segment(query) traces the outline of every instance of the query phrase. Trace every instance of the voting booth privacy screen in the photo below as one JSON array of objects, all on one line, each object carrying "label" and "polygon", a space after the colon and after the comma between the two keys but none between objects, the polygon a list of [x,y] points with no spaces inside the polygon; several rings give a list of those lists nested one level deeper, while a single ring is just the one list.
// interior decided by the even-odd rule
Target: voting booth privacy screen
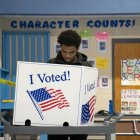
[{"label": "voting booth privacy screen", "polygon": [[17,64],[16,88],[15,93],[14,111],[13,122],[14,125],[24,125],[27,120],[31,120],[31,126],[62,126],[66,122],[71,126],[80,126],[93,125],[94,121],[94,111],[96,99],[95,94],[97,86],[98,72],[97,68],[82,66],[64,65],[58,64],[40,63],[30,62],[26,62],[18,61]]}]

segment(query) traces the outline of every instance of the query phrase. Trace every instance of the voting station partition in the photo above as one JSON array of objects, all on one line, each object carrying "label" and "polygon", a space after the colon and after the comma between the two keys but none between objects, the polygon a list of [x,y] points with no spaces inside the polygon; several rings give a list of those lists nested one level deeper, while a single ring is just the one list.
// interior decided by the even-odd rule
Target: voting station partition
[{"label": "voting station partition", "polygon": [[98,71],[96,68],[83,66],[64,65],[60,64],[40,63],[19,61],[17,64],[17,71],[16,82],[15,97],[14,108],[13,125],[24,125],[27,120],[31,122],[31,126],[63,126],[66,122],[70,126],[81,126],[94,125],[94,110],[96,98],[95,91],[96,93],[98,75]]}]

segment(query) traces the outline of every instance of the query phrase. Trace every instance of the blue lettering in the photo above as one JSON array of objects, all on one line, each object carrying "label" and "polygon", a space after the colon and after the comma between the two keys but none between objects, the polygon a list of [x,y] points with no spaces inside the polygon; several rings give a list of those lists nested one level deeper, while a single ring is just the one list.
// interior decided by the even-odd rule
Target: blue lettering
[{"label": "blue lettering", "polygon": [[60,75],[56,75],[55,79],[57,82],[60,81]]},{"label": "blue lettering", "polygon": [[129,28],[131,25],[131,20],[126,20],[126,22],[125,26]]},{"label": "blue lettering", "polygon": [[41,28],[41,21],[36,21],[35,24],[35,28]]},{"label": "blue lettering", "polygon": [[132,27],[136,26],[135,25],[135,20],[134,21],[133,19],[132,24],[133,22]]},{"label": "blue lettering", "polygon": [[94,26],[93,21],[92,22],[91,20],[87,22],[87,27],[93,28],[92,27]]},{"label": "blue lettering", "polygon": [[[42,74],[44,75],[38,74],[37,75],[38,77],[41,82],[42,83],[47,82],[47,83],[51,82],[55,82],[64,81],[70,80],[70,71],[64,71],[62,75],[53,75],[55,74],[50,75]],[[28,75],[30,76],[30,84],[35,84],[33,83],[33,79],[32,75]]]},{"label": "blue lettering", "polygon": [[45,79],[46,82],[51,82],[51,77],[50,76],[46,76]]},{"label": "blue lettering", "polygon": [[65,26],[66,28],[70,28],[70,21],[65,21]]},{"label": "blue lettering", "polygon": [[62,28],[62,24],[65,22],[61,21],[58,21],[58,28]]},{"label": "blue lettering", "polygon": [[136,66],[140,66],[140,62],[139,59],[136,59],[135,67]]},{"label": "blue lettering", "polygon": [[12,21],[11,23],[11,27],[16,28],[17,28],[17,21]]},{"label": "blue lettering", "polygon": [[50,24],[50,28],[56,28],[56,22],[52,21]]},{"label": "blue lettering", "polygon": [[64,81],[68,80],[67,79],[66,76],[67,78],[66,73],[65,71],[61,77],[61,80]]},{"label": "blue lettering", "polygon": [[43,26],[41,27],[45,28],[49,28],[49,25],[47,21],[44,21]]},{"label": "blue lettering", "polygon": [[95,22],[95,26],[96,28],[100,28],[101,26],[101,21],[100,20],[96,20]]},{"label": "blue lettering", "polygon": [[124,25],[125,20],[119,20],[120,24],[120,27],[123,27]]},{"label": "blue lettering", "polygon": [[[19,21],[19,22],[15,20],[11,21],[11,27],[14,28],[18,28],[16,27],[23,28],[33,28],[31,29],[36,28],[41,29],[45,28],[49,29],[49,28],[53,29],[58,28],[79,28],[79,21],[77,20],[69,21],[71,20],[60,21],[62,20],[58,21],[49,21],[51,22],[46,21],[42,22],[44,21],[38,21],[40,20],[34,21],[26,21],[22,20],[24,21]],[[111,28],[124,27],[128,28],[130,27],[134,27],[135,25],[135,20],[128,20],[130,19],[125,20],[121,19],[120,20],[114,19],[116,20],[94,20],[96,21],[91,20],[87,21],[86,26],[90,28],[94,28],[92,27],[98,28],[102,28],[100,27],[106,28],[110,27]]]},{"label": "blue lettering", "polygon": [[52,73],[52,82],[55,82],[55,77]]},{"label": "blue lettering", "polygon": [[20,28],[26,28],[26,21],[20,21]]},{"label": "blue lettering", "polygon": [[108,26],[109,28],[109,21],[107,20],[103,20],[103,27],[107,28]]},{"label": "blue lettering", "polygon": [[29,21],[28,24],[27,28],[34,28],[34,24],[33,21]]},{"label": "blue lettering", "polygon": [[110,23],[110,27],[117,27],[118,25],[118,21],[116,20],[111,20]]},{"label": "blue lettering", "polygon": [[33,77],[32,76],[34,75],[29,75],[30,77],[30,84],[33,84]]},{"label": "blue lettering", "polygon": [[42,79],[40,75],[40,74],[37,74],[41,82],[43,83],[43,82],[45,78],[46,73],[45,75],[44,73]]},{"label": "blue lettering", "polygon": [[73,23],[73,28],[78,28],[79,26],[79,21],[78,20],[74,20]]},{"label": "blue lettering", "polygon": [[95,80],[94,83],[89,83],[85,85],[85,94],[89,92],[95,88]]}]

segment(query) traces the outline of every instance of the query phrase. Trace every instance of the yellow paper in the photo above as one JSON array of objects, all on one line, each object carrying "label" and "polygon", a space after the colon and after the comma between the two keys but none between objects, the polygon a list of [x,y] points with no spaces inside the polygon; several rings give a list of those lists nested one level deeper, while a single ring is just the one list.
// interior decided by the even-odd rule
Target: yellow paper
[{"label": "yellow paper", "polygon": [[108,60],[104,58],[98,57],[96,59],[96,67],[102,69],[106,69],[108,66]]}]

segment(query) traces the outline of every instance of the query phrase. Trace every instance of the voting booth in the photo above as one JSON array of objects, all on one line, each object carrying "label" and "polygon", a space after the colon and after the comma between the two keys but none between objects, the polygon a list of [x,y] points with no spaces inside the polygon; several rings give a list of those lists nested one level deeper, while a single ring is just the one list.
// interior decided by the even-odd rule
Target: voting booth
[{"label": "voting booth", "polygon": [[26,120],[30,120],[32,126],[62,126],[67,123],[71,126],[85,126],[94,124],[94,111],[96,100],[96,94],[95,96],[97,86],[98,72],[97,68],[83,66],[65,65],[58,64],[42,63],[29,62],[17,61],[17,68],[16,83],[15,96],[14,107],[13,124],[16,125],[25,125]]}]

